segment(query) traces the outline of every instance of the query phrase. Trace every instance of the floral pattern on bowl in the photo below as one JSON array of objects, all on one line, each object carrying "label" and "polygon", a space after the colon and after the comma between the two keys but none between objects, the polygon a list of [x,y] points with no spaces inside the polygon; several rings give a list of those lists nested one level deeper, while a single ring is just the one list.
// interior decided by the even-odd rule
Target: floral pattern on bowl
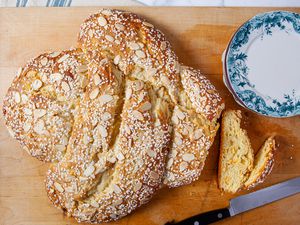
[{"label": "floral pattern on bowl", "polygon": [[[242,25],[234,35],[225,53],[224,66],[224,75],[230,90],[239,103],[253,111],[265,115],[275,117],[288,117],[300,114],[300,65],[298,71],[296,61],[300,59],[300,29],[300,15],[296,13],[281,11],[275,11],[257,15]],[[283,74],[278,71],[286,69],[287,73]],[[265,70],[270,67],[270,72]],[[275,90],[271,89],[273,85]],[[288,55],[290,51],[292,55]],[[278,58],[283,61],[278,61]]]}]

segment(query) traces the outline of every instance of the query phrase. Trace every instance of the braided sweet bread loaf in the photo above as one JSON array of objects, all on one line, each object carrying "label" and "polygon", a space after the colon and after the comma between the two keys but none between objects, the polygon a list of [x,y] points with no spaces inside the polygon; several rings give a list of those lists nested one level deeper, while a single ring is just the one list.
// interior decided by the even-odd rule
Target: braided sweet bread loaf
[{"label": "braided sweet bread loaf", "polygon": [[213,85],[197,70],[180,65],[169,43],[161,32],[135,14],[116,10],[102,10],[98,13],[91,15],[81,26],[79,37],[79,48],[56,53],[43,54],[28,63],[14,81],[4,100],[3,112],[9,129],[13,135],[31,155],[43,161],[52,162],[46,178],[46,189],[51,202],[79,221],[94,223],[105,222],[121,218],[148,201],[163,184],[174,187],[190,183],[199,178],[206,157],[219,125],[217,121],[225,105]]}]

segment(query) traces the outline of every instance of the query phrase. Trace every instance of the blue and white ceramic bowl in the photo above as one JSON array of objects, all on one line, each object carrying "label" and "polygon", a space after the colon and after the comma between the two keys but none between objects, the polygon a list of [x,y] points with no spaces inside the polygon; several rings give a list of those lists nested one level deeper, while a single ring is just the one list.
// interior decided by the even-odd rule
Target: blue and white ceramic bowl
[{"label": "blue and white ceramic bowl", "polygon": [[261,14],[254,17],[241,26],[233,36],[223,56],[224,82],[233,95],[237,102],[247,108],[261,114],[273,117],[287,117],[300,115],[300,14],[284,11],[275,11]]}]

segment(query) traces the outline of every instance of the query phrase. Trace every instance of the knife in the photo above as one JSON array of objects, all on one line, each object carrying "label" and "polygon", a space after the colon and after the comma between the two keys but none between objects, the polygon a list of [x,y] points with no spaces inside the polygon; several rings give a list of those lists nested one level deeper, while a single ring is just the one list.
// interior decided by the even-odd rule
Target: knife
[{"label": "knife", "polygon": [[300,192],[300,176],[275,185],[244,195],[234,198],[230,200],[230,204],[228,208],[219,209],[199,214],[190,218],[184,220],[176,223],[172,222],[169,222],[164,225],[204,225],[219,221],[226,218],[231,217],[236,215],[247,211],[270,203],[289,196],[296,194]]}]

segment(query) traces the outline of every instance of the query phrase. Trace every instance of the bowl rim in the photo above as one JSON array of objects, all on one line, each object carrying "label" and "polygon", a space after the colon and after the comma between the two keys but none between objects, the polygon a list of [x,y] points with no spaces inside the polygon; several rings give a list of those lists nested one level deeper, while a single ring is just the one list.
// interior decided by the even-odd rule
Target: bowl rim
[{"label": "bowl rim", "polygon": [[[286,118],[298,116],[300,115],[300,112],[295,114],[288,115],[282,116],[278,116],[267,114],[263,114],[253,109],[248,107],[237,94],[233,87],[229,78],[228,66],[227,65],[227,60],[230,47],[238,31],[248,22],[256,17],[262,16],[266,14],[270,14],[275,12],[279,12],[281,13],[283,12],[291,14],[300,14],[295,12],[284,10],[275,10],[271,11],[268,11],[257,14],[247,20],[239,26],[236,30],[231,36],[230,41],[229,41],[225,50],[222,57],[223,65],[223,76],[226,81],[227,81],[225,85],[229,91],[233,96],[235,101],[243,107],[255,113],[266,117],[279,118]],[[223,82],[225,82],[224,79]]]}]

